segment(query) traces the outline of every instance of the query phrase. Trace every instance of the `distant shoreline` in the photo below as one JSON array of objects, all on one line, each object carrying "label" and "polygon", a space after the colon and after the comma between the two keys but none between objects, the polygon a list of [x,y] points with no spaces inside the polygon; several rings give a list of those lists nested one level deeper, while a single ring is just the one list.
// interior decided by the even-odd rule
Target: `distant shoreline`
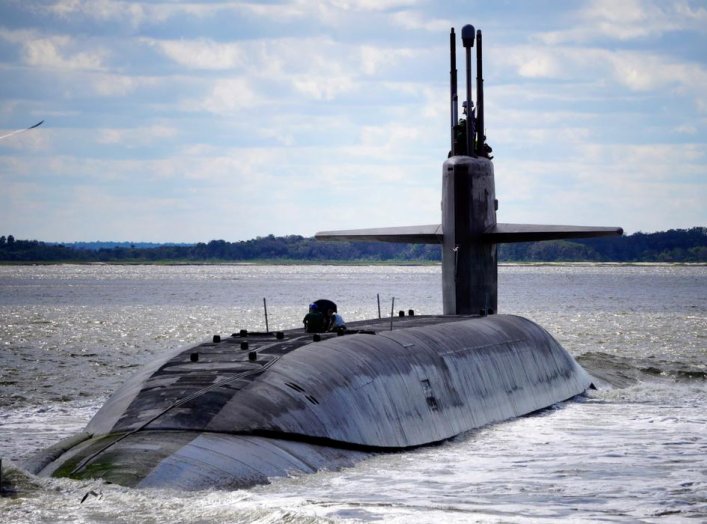
[{"label": "distant shoreline", "polygon": [[[210,264],[349,265],[432,265],[441,263],[443,247],[438,244],[416,244],[379,242],[319,241],[313,238],[294,235],[279,237],[271,235],[245,241],[231,242],[216,240],[189,245],[164,244],[152,245],[106,242],[67,244],[55,244],[32,240],[19,240],[11,236],[0,236],[0,263],[90,263],[188,265]],[[636,233],[629,236],[498,244],[497,257],[499,263],[519,263],[523,264],[581,262],[596,263],[707,263],[707,227],[694,228],[645,234]]]},{"label": "distant shoreline", "polygon": [[[88,266],[331,266],[354,267],[361,266],[386,267],[441,267],[441,263],[437,261],[368,261],[354,260],[348,261],[336,260],[332,261],[270,260],[246,261],[113,261],[106,262],[86,261],[0,261],[0,266],[56,266],[65,265]],[[707,266],[707,262],[622,262],[600,261],[509,261],[497,263],[499,267],[546,267],[551,266],[565,267],[569,266],[574,267],[673,267],[677,266],[700,267]]]}]

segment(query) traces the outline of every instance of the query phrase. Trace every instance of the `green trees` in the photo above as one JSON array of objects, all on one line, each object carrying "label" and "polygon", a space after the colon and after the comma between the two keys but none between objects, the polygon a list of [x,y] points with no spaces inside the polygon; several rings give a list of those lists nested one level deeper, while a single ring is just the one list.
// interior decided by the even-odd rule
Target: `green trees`
[{"label": "green trees", "polygon": [[[0,261],[11,262],[109,262],[132,263],[172,262],[269,261],[313,262],[348,261],[365,261],[408,262],[439,261],[441,257],[441,246],[371,242],[323,242],[297,235],[277,237],[270,235],[245,241],[231,242],[216,240],[189,245],[153,244],[142,247],[138,244],[107,242],[91,243],[91,248],[86,248],[85,244],[69,245],[53,244],[31,240],[16,240],[13,235],[0,237]],[[504,262],[564,262],[568,261],[643,262],[684,262],[707,263],[707,228],[696,227],[648,234],[638,233],[625,237],[504,244],[499,246],[499,261]]]}]

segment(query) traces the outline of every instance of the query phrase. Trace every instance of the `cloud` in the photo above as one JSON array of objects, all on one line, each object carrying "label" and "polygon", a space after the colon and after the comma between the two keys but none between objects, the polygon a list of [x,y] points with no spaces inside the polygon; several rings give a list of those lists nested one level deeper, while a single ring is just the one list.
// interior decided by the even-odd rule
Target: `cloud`
[{"label": "cloud", "polygon": [[697,134],[698,131],[696,126],[687,124],[684,124],[674,128],[674,132],[681,134],[689,135],[693,135]]},{"label": "cloud", "polygon": [[96,142],[100,144],[118,144],[130,147],[144,147],[166,139],[175,138],[178,134],[178,129],[172,126],[161,124],[154,124],[145,127],[124,129],[116,128],[105,128],[98,130],[97,134]]},{"label": "cloud", "polygon": [[420,3],[420,0],[327,0],[331,5],[340,9],[346,10],[367,11],[386,11],[399,8],[412,6]]},{"label": "cloud", "polygon": [[147,21],[162,21],[166,19],[171,10],[168,4],[161,4],[151,5],[146,3],[115,0],[60,0],[43,6],[43,10],[60,18],[67,19],[74,19],[81,17],[102,22],[125,21],[135,28]]},{"label": "cloud", "polygon": [[139,43],[157,50],[170,61],[177,64],[186,71],[209,70],[215,74],[207,76],[193,76],[193,86],[202,85],[205,94],[196,98],[191,95],[183,98],[182,107],[190,111],[204,109],[211,112],[234,111],[266,103],[277,106],[287,102],[292,110],[309,101],[333,101],[345,95],[362,92],[365,86],[373,87],[363,95],[382,96],[385,78],[394,76],[398,70],[409,74],[411,61],[427,54],[410,48],[339,42],[327,37],[316,36],[303,38],[287,37],[223,43],[206,39],[173,41],[142,38]]},{"label": "cloud", "polygon": [[334,76],[325,74],[315,75],[307,74],[309,75],[299,75],[293,78],[292,82],[295,89],[299,92],[313,99],[331,101],[339,95],[351,91],[355,88],[356,84],[352,77],[345,75],[340,75]]},{"label": "cloud", "polygon": [[255,106],[264,102],[264,99],[258,94],[257,89],[253,87],[250,80],[245,77],[233,77],[220,79],[210,82],[211,86],[207,95],[200,99],[184,101],[181,105],[183,109],[190,111],[207,111],[213,113],[231,113],[240,111]]},{"label": "cloud", "polygon": [[580,144],[577,149],[581,156],[579,158],[586,164],[584,170],[590,170],[589,178],[605,177],[604,173],[593,173],[596,167],[611,166],[624,172],[623,179],[638,182],[656,182],[683,181],[703,175],[703,166],[707,158],[707,154],[701,144],[690,143],[684,144],[652,144],[648,145],[638,144],[594,144]]},{"label": "cloud", "polygon": [[85,70],[104,70],[104,60],[107,52],[101,48],[90,51],[84,51],[82,43],[67,35],[59,35],[41,36],[37,31],[29,30],[0,30],[0,38],[19,45],[22,49],[22,55],[23,63],[32,67],[66,70],[72,71]]},{"label": "cloud", "polygon": [[157,49],[171,61],[188,69],[199,69],[236,71],[256,77],[266,78],[284,74],[301,74],[313,72],[323,72],[341,68],[342,59],[347,59],[352,49],[327,37],[282,37],[280,38],[258,39],[239,42],[219,43],[206,39],[161,40],[146,38],[138,40],[143,44]]},{"label": "cloud", "polygon": [[423,30],[433,32],[440,32],[447,31],[455,25],[450,19],[442,19],[430,18],[425,12],[406,10],[392,14],[392,19],[393,23],[398,26],[408,30]]},{"label": "cloud", "polygon": [[694,144],[676,146],[671,144],[647,145],[626,145],[576,144],[569,158],[543,161],[513,160],[506,159],[496,162],[497,196],[500,200],[498,221],[507,222],[621,226],[628,232],[665,230],[668,223],[672,227],[690,227],[704,223],[703,203],[707,195],[707,190],[701,180],[704,170],[705,155],[701,146]]},{"label": "cloud", "polygon": [[125,2],[113,0],[61,0],[45,6],[47,10],[62,17],[68,17],[77,14],[83,14],[98,19],[107,20],[125,16],[144,16],[144,8],[140,3],[132,2]]},{"label": "cloud", "polygon": [[335,26],[345,23],[345,14],[350,13],[386,12],[419,4],[419,0],[325,0],[319,1],[299,0],[271,3],[263,3],[255,1],[184,2],[150,2],[111,0],[59,0],[35,9],[49,13],[63,19],[72,19],[79,17],[102,22],[124,22],[134,29],[148,24],[163,23],[175,18],[184,16],[205,19],[243,15],[271,22],[318,21],[330,26]]},{"label": "cloud", "polygon": [[217,43],[209,39],[189,40],[168,40],[142,39],[143,42],[160,50],[163,54],[176,63],[190,69],[225,70],[243,66],[245,62],[245,54],[240,44],[234,43]]},{"label": "cloud", "polygon": [[693,93],[704,93],[707,88],[707,69],[703,66],[698,64],[685,62],[681,63],[667,57],[650,53],[628,52],[609,53],[605,53],[606,62],[610,64],[613,70],[615,79],[621,84],[635,91],[642,91],[653,90],[671,86],[675,86]]},{"label": "cloud", "polygon": [[361,67],[362,72],[366,75],[374,75],[379,72],[396,64],[403,60],[414,58],[418,55],[415,50],[407,48],[383,48],[379,46],[364,45],[360,47]]},{"label": "cloud", "polygon": [[582,48],[558,46],[541,46],[527,45],[506,47],[495,52],[493,57],[501,68],[512,68],[518,76],[525,78],[570,81],[576,83],[611,82],[603,87],[607,95],[616,96],[617,92],[611,85],[619,86],[634,92],[657,92],[672,89],[692,97],[699,109],[699,101],[707,90],[707,67],[699,63],[677,60],[671,57],[645,51],[612,50],[597,48]]},{"label": "cloud", "polygon": [[604,38],[622,41],[651,38],[672,32],[691,30],[703,31],[707,21],[707,8],[701,6],[695,7],[684,1],[667,2],[660,0],[623,0],[619,2],[611,0],[593,0],[574,15],[576,26],[565,30],[538,33],[535,37],[545,44],[554,45],[565,43],[575,43],[598,42]]},{"label": "cloud", "polygon": [[116,74],[102,73],[89,76],[86,84],[91,86],[92,93],[104,97],[120,97],[132,94],[139,89],[145,87],[154,87],[166,82],[170,82],[168,78],[147,77],[135,75],[124,75]]},{"label": "cloud", "polygon": [[318,1],[304,0],[296,0],[289,2],[271,4],[269,3],[248,2],[239,3],[238,9],[254,14],[264,19],[271,19],[275,17],[290,21],[297,19],[304,20],[316,20],[333,25],[340,23],[345,19],[345,15],[352,13],[381,12],[387,12],[419,4],[420,0],[322,0]]}]

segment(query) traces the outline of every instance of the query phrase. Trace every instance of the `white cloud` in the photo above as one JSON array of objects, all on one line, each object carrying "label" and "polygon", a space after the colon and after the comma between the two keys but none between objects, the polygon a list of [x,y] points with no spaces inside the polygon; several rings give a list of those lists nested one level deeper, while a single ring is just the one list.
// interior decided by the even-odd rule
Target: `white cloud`
[{"label": "white cloud", "polygon": [[272,19],[276,17],[280,20],[292,21],[297,19],[302,20],[314,15],[314,19],[318,19],[317,13],[321,14],[323,10],[327,8],[329,4],[317,2],[309,2],[305,0],[291,2],[270,4],[272,3],[244,2],[238,6],[244,11],[265,19]]},{"label": "white cloud", "polygon": [[375,46],[366,45],[360,47],[361,67],[362,72],[367,75],[374,75],[382,69],[384,70],[398,63],[403,60],[413,58],[418,54],[414,50],[407,48],[396,49],[392,48],[383,48]]},{"label": "white cloud", "polygon": [[152,22],[165,19],[169,11],[169,5],[151,5],[146,3],[115,0],[60,0],[43,7],[47,11],[61,18],[74,19],[80,16],[99,21],[112,21],[123,20],[128,22],[131,26],[136,27],[148,20]]},{"label": "white cloud", "polygon": [[405,7],[409,7],[419,4],[419,0],[320,0],[316,1],[308,0],[294,0],[290,2],[271,4],[267,3],[247,2],[239,3],[238,8],[256,15],[264,19],[271,19],[276,16],[281,20],[317,20],[335,26],[345,21],[345,16],[350,13],[385,12]]},{"label": "white cloud", "polygon": [[165,40],[143,39],[143,42],[158,49],[174,62],[191,69],[226,70],[244,65],[244,52],[241,45],[236,43],[218,43],[208,39],[190,40]]},{"label": "white cloud", "polygon": [[638,144],[580,144],[577,149],[585,166],[584,170],[592,171],[586,175],[590,178],[606,178],[605,173],[594,173],[595,167],[607,167],[623,170],[623,180],[646,182],[659,182],[678,181],[698,176],[703,174],[703,163],[707,158],[707,154],[701,144],[652,144],[648,145]]},{"label": "white cloud", "polygon": [[658,89],[669,86],[675,86],[693,93],[704,93],[707,88],[707,69],[702,65],[691,63],[681,63],[664,56],[646,53],[629,52],[610,53],[606,52],[606,61],[611,64],[616,80],[620,83],[633,90],[640,91]]},{"label": "white cloud", "polygon": [[125,2],[113,0],[61,0],[47,6],[48,10],[62,17],[69,17],[76,14],[82,14],[96,19],[105,20],[128,16],[142,18],[145,14],[143,6],[137,2]]},{"label": "white cloud", "polygon": [[371,11],[387,11],[393,9],[412,6],[420,3],[419,0],[327,0],[331,5],[344,10]]},{"label": "white cloud", "polygon": [[684,1],[667,2],[662,0],[623,0],[619,2],[612,0],[593,0],[574,15],[576,26],[565,30],[538,33],[535,37],[545,44],[552,45],[565,43],[598,42],[605,37],[620,41],[652,38],[671,32],[687,30],[704,31],[707,24],[707,7],[693,7]]},{"label": "white cloud", "polygon": [[356,83],[352,77],[345,75],[309,75],[298,75],[292,79],[292,84],[297,91],[311,98],[318,100],[332,100],[341,94],[352,91],[356,87]]},{"label": "white cloud", "polygon": [[264,99],[259,95],[256,88],[252,87],[251,83],[246,77],[234,77],[215,80],[210,83],[211,87],[207,95],[200,100],[191,100],[183,102],[182,106],[185,110],[194,111],[204,110],[213,113],[233,112],[252,107],[263,102]]},{"label": "white cloud", "polygon": [[43,35],[37,31],[31,30],[0,30],[0,38],[18,45],[22,48],[22,59],[25,64],[34,67],[72,71],[83,70],[104,70],[104,60],[107,52],[101,48],[90,51],[82,51],[83,43],[67,35]]},{"label": "white cloud", "polygon": [[422,129],[411,127],[394,123],[382,126],[364,126],[361,130],[361,144],[364,146],[371,146],[390,151],[402,151],[410,143],[419,139],[423,133]]},{"label": "white cloud", "polygon": [[556,57],[550,54],[535,53],[531,55],[525,55],[518,65],[518,72],[520,76],[531,78],[555,78],[561,75],[563,70],[559,62]]},{"label": "white cloud", "polygon": [[685,20],[688,20],[694,24],[693,27],[699,28],[704,32],[706,28],[704,23],[707,22],[707,7],[704,6],[694,7],[685,1],[675,2],[675,12]]},{"label": "white cloud", "polygon": [[496,162],[497,196],[500,200],[499,221],[509,222],[621,226],[628,232],[664,230],[668,227],[690,227],[704,222],[704,202],[707,197],[707,190],[700,179],[704,169],[705,154],[698,145],[611,145],[589,144],[575,146],[573,158],[538,161],[501,160]]},{"label": "white cloud", "polygon": [[[327,37],[307,37],[303,38],[283,37],[281,38],[259,39],[237,42],[217,43],[207,39],[186,40],[172,40],[140,39],[141,43],[158,49],[173,62],[188,68],[218,70],[232,70],[252,77],[277,80],[286,75],[329,74],[336,76],[345,71],[359,70],[362,63],[361,46],[344,44]],[[397,56],[405,56],[405,51],[383,49],[381,53],[388,64]]]},{"label": "white cloud", "polygon": [[407,10],[398,12],[392,15],[393,23],[405,29],[412,30],[416,30],[420,29],[425,31],[438,32],[448,31],[454,24],[451,20],[445,19],[438,19],[432,18],[424,12]]},{"label": "white cloud", "polygon": [[[326,37],[317,36],[308,38],[257,39],[237,42],[219,43],[204,39],[196,40],[162,41],[154,39],[141,39],[140,43],[158,49],[170,60],[189,70],[206,68],[217,72],[209,77],[192,76],[192,88],[201,85],[207,94],[198,98],[188,95],[182,98],[181,107],[188,111],[205,110],[215,113],[236,111],[265,103],[280,104],[289,99],[292,108],[309,100],[330,102],[348,93],[360,91],[364,85],[386,87],[380,83],[382,77],[389,76],[392,68],[403,68],[412,57],[419,58],[420,53],[406,47],[401,48],[341,43]],[[126,80],[104,86],[108,89],[127,91],[133,86]],[[224,77],[219,71],[225,71],[228,76]]]},{"label": "white cloud", "polygon": [[[527,78],[559,80],[578,82],[610,82],[636,92],[644,92],[674,89],[693,97],[696,103],[707,90],[707,68],[702,64],[676,60],[670,57],[649,52],[620,50],[616,51],[597,48],[581,48],[557,46],[548,47],[547,46],[514,46],[498,50],[492,55],[499,66],[513,69],[517,75]],[[605,89],[607,93],[612,91],[610,85],[606,85]]]},{"label": "white cloud", "polygon": [[28,29],[12,29],[0,28],[0,38],[8,42],[16,44],[21,44],[31,39],[38,38],[40,34],[39,32],[34,30]]},{"label": "white cloud", "polygon": [[698,131],[696,127],[697,126],[686,124],[674,128],[674,132],[678,133],[679,134],[691,135],[695,135]]},{"label": "white cloud", "polygon": [[[584,62],[585,50],[572,48],[568,49],[557,47],[548,47],[528,45],[510,46],[495,50],[491,58],[497,68],[510,68],[518,75],[522,77],[539,78],[554,78],[567,77],[583,70],[580,60]],[[567,54],[574,55],[571,57]]]},{"label": "white cloud", "polygon": [[178,129],[172,126],[161,124],[154,124],[149,126],[138,128],[105,128],[96,131],[96,142],[102,144],[118,144],[130,147],[145,147],[165,139],[174,138],[178,133]]},{"label": "white cloud", "polygon": [[418,4],[418,0],[325,0],[319,1],[301,0],[273,3],[261,3],[256,1],[184,2],[136,2],[116,0],[59,0],[40,8],[61,18],[85,17],[92,20],[103,21],[123,21],[135,29],[147,23],[164,22],[173,17],[184,15],[203,18],[219,16],[224,17],[234,16],[239,13],[270,21],[276,18],[280,21],[304,21],[317,20],[331,26],[336,26],[345,22],[346,13],[385,12]]},{"label": "white cloud", "polygon": [[92,88],[93,92],[101,96],[112,97],[116,97],[125,96],[131,94],[141,87],[147,85],[156,85],[159,79],[127,75],[109,74],[98,74],[90,77],[88,81]]}]

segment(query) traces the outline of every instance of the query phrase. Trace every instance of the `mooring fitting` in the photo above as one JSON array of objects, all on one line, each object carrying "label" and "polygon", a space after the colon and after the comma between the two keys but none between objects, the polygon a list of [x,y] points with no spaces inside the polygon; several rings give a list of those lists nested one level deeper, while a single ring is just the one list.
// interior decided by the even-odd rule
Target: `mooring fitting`
[{"label": "mooring fitting", "polygon": [[199,353],[195,352],[190,354],[190,361],[193,362],[198,362],[199,358]]},{"label": "mooring fitting", "polygon": [[250,351],[248,355],[248,360],[252,362],[255,362],[257,359],[257,351]]},{"label": "mooring fitting", "polygon": [[222,340],[221,339],[220,335],[213,335],[213,343],[218,343]]},{"label": "mooring fitting", "polygon": [[242,350],[248,350],[249,346],[249,343],[246,341],[242,341],[240,344],[241,351]]}]

